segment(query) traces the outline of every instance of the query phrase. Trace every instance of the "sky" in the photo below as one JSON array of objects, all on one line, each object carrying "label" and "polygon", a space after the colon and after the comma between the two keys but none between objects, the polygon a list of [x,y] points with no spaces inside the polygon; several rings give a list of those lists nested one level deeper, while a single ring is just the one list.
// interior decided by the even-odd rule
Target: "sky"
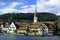
[{"label": "sky", "polygon": [[35,7],[37,7],[37,12],[48,12],[58,15],[60,15],[60,0],[0,0],[0,14],[9,13],[14,13],[12,12],[17,13],[34,13],[35,11]]}]

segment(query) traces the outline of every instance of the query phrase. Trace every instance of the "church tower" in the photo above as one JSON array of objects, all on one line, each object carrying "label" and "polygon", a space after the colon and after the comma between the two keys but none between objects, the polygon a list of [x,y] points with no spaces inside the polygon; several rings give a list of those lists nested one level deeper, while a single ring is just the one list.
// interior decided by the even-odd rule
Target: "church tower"
[{"label": "church tower", "polygon": [[38,20],[37,19],[37,14],[36,16],[37,11],[37,7],[35,5],[35,9],[34,18],[34,22],[35,24]]}]

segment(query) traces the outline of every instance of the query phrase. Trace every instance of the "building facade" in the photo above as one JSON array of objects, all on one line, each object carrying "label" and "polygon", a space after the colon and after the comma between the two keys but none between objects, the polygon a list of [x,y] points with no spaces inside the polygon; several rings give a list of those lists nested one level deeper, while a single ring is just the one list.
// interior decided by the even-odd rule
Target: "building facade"
[{"label": "building facade", "polygon": [[13,21],[7,31],[7,33],[14,33],[15,29],[16,31],[16,27]]}]

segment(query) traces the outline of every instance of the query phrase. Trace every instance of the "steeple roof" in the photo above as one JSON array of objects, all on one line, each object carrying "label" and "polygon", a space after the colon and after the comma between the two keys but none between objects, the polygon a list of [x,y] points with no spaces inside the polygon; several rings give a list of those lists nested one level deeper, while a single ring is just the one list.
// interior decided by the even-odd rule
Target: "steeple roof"
[{"label": "steeple roof", "polygon": [[11,27],[16,27],[14,23],[12,22],[10,26]]},{"label": "steeple roof", "polygon": [[35,11],[34,16],[36,16],[37,10],[37,6],[35,6]]}]

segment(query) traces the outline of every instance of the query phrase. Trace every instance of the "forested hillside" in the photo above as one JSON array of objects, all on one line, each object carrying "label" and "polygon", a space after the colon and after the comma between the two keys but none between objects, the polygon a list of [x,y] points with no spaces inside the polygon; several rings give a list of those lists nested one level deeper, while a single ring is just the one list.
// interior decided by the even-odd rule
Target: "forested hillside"
[{"label": "forested hillside", "polygon": [[60,16],[58,16],[57,25],[57,30],[56,34],[59,35],[60,35]]},{"label": "forested hillside", "polygon": [[[28,22],[32,22],[33,20],[34,14],[32,13],[5,13],[7,14],[0,15],[0,22],[7,21],[15,21],[24,22],[24,21]],[[56,21],[57,20],[57,16],[55,14],[49,13],[37,13],[38,21]]]},{"label": "forested hillside", "polygon": [[58,16],[58,29],[60,29],[60,16]]}]

